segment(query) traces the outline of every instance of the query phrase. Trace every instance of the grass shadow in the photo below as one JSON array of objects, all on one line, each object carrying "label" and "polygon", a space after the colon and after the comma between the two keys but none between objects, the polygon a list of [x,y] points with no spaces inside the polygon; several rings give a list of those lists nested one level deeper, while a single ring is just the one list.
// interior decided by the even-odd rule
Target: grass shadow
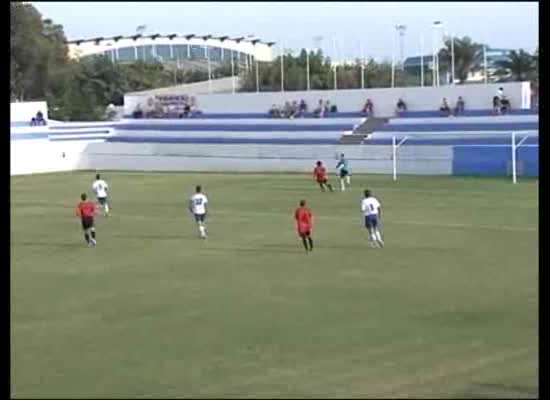
[{"label": "grass shadow", "polygon": [[503,397],[512,398],[539,398],[539,390],[538,386],[511,385],[496,383],[480,383],[471,385],[468,391],[462,394],[462,395],[473,398],[505,398]]},{"label": "grass shadow", "polygon": [[31,246],[46,247],[69,248],[77,248],[85,246],[84,241],[80,242],[68,242],[64,243],[48,242],[43,242],[21,241],[11,241],[11,246]]},{"label": "grass shadow", "polygon": [[146,240],[183,240],[196,239],[198,236],[184,235],[166,235],[144,234],[114,234],[110,237],[117,238],[127,239]]}]

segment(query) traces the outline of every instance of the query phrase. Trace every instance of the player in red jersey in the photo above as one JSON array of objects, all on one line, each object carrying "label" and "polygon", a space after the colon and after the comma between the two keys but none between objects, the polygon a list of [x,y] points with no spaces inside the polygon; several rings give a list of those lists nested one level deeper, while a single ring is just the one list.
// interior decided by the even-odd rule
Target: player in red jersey
[{"label": "player in red jersey", "polygon": [[297,229],[298,233],[301,238],[306,251],[313,251],[313,242],[311,237],[311,233],[313,225],[313,214],[309,208],[305,207],[306,203],[306,200],[301,200],[299,204],[299,208],[295,209],[294,217],[296,221]]},{"label": "player in red jersey", "polygon": [[317,161],[316,166],[313,171],[313,174],[314,178],[321,188],[321,189],[324,193],[325,189],[324,186],[326,185],[332,193],[333,189],[332,184],[328,183],[327,173],[325,167],[323,166],[321,161]]},{"label": "player in red jersey", "polygon": [[94,217],[96,213],[96,206],[92,201],[88,201],[86,194],[82,193],[81,196],[81,200],[78,204],[76,210],[76,216],[80,217],[85,239],[89,246],[96,246],[96,236],[94,224]]}]

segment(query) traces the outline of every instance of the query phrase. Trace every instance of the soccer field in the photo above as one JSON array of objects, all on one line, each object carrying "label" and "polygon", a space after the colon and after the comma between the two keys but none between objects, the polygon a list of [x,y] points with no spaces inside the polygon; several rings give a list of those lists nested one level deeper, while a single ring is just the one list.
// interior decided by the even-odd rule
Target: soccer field
[{"label": "soccer field", "polygon": [[[350,192],[321,193],[307,174],[209,174],[104,172],[102,176],[112,188],[112,217],[96,219],[98,247],[87,248],[74,210],[81,192],[90,192],[93,171],[11,177],[11,389],[13,397],[488,397],[535,398],[538,394],[538,181],[524,180],[513,186],[508,178],[402,177],[394,183],[389,176],[354,175]],[[359,208],[363,188],[371,188],[382,203],[385,249],[369,248]],[[314,251],[306,254],[294,230],[293,211],[303,197],[315,214]],[[186,201],[198,183],[209,197],[208,240],[200,240]]]}]

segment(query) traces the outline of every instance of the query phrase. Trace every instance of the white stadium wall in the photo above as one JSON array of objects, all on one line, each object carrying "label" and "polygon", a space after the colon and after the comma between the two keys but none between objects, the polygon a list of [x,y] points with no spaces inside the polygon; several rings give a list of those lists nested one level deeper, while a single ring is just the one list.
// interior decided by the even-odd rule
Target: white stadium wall
[{"label": "white stadium wall", "polygon": [[[214,171],[225,172],[229,171],[250,172],[310,172],[315,161],[322,160],[332,171],[338,154],[343,151],[352,164],[352,170],[356,173],[369,173],[392,174],[391,146],[369,145],[236,145],[156,144],[100,143],[92,143],[86,148],[78,167],[82,169],[153,171]],[[452,171],[452,146],[410,146],[399,150],[403,161],[399,163],[400,173],[407,174],[450,175]],[[423,162],[414,161],[421,158]]]},{"label": "white stadium wall", "polygon": [[31,119],[40,111],[42,112],[43,116],[47,121],[48,117],[48,107],[46,101],[38,101],[34,102],[20,102],[10,103],[10,121],[13,123],[22,122],[26,123],[30,123]]},{"label": "white stadium wall", "polygon": [[[492,109],[492,99],[496,94],[499,87],[503,87],[505,95],[510,99],[512,108],[530,108],[530,98],[525,94],[530,82],[513,82],[493,84],[474,84],[434,87],[418,87],[367,89],[305,91],[223,94],[196,95],[199,109],[205,113],[267,113],[273,104],[283,105],[287,101],[304,99],[312,110],[320,99],[336,104],[340,112],[357,112],[361,110],[367,98],[373,99],[375,116],[384,117],[394,116],[397,99],[402,98],[407,104],[409,110],[438,110],[444,97],[453,108],[458,96],[462,96],[466,104],[466,109]],[[133,95],[124,97],[124,110],[126,115],[130,115],[138,104],[144,107],[151,96]]]},{"label": "white stadium wall", "polygon": [[80,162],[82,154],[89,143],[79,141],[75,142],[52,142],[47,139],[42,140],[23,140],[11,141],[10,148],[10,171],[11,175],[19,175],[39,173],[70,171],[79,169]]}]

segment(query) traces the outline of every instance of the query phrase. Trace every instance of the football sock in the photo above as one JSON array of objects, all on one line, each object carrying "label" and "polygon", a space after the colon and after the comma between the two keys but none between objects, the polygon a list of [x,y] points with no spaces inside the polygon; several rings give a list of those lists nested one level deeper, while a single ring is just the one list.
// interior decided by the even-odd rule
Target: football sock
[{"label": "football sock", "polygon": [[95,239],[96,237],[96,233],[94,228],[92,228],[91,231],[91,235],[92,239]]},{"label": "football sock", "polygon": [[302,236],[302,241],[306,251],[310,250],[308,248],[307,240],[306,242],[306,237],[304,236]]},{"label": "football sock", "polygon": [[349,174],[346,178],[346,181],[349,186],[351,184],[351,180]]},{"label": "football sock", "polygon": [[325,191],[324,185],[322,184],[320,184],[320,187],[323,192]]},{"label": "football sock", "polygon": [[333,189],[333,188],[331,184],[328,184],[329,189],[332,193]]},{"label": "football sock", "polygon": [[84,236],[87,243],[91,242],[90,241],[90,239],[88,233],[85,233]]},{"label": "football sock", "polygon": [[199,229],[201,236],[205,236],[205,227],[203,225],[199,225]]},{"label": "football sock", "polygon": [[109,205],[107,204],[105,204],[104,209],[105,213],[108,214],[109,212]]},{"label": "football sock", "polygon": [[306,238],[308,239],[309,245],[309,250],[312,251],[313,249],[313,242],[311,237]]},{"label": "football sock", "polygon": [[383,247],[384,243],[382,239],[381,235],[378,229],[376,231],[376,237],[379,243],[380,243]]},{"label": "football sock", "polygon": [[345,191],[345,187],[344,180],[342,179],[340,180],[341,186],[341,191]]}]

